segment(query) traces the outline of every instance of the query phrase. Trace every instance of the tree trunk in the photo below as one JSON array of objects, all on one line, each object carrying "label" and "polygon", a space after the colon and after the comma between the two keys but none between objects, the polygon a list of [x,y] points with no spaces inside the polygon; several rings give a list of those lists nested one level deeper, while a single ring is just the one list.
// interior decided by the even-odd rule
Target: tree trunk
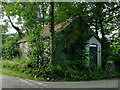
[{"label": "tree trunk", "polygon": [[105,45],[105,35],[103,26],[103,22],[100,20],[99,24],[100,23],[101,32],[102,36],[101,41],[101,45],[102,53],[101,51],[102,59],[102,66],[105,70],[105,57],[106,59],[104,52],[105,47],[104,49]]},{"label": "tree trunk", "polygon": [[43,18],[45,18],[44,15],[45,12],[44,7],[44,1],[42,4],[42,8],[43,20],[43,27],[44,25],[45,20],[44,22],[45,19]]},{"label": "tree trunk", "polygon": [[10,16],[8,16],[8,18],[12,26],[18,33],[20,38],[22,38],[22,33],[20,29],[14,25],[10,18]]},{"label": "tree trunk", "polygon": [[52,64],[54,59],[54,51],[55,53],[54,46],[54,2],[50,2],[51,7],[50,8],[50,25],[51,39],[51,55],[50,64]]},{"label": "tree trunk", "polygon": [[103,25],[102,21],[100,21],[100,25],[102,37],[101,42],[102,40],[102,48],[104,48],[104,44],[105,36]]},{"label": "tree trunk", "polygon": [[98,37],[98,21],[97,23],[98,20],[97,19],[95,20],[96,24],[95,26],[96,30],[95,32]]}]

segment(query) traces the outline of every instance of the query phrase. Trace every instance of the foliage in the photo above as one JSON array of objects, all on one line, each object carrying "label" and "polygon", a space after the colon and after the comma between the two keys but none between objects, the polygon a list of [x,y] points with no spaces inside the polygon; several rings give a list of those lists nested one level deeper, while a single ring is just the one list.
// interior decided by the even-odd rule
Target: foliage
[{"label": "foliage", "polygon": [[61,80],[64,75],[64,72],[61,66],[60,65],[57,65],[53,66],[49,66],[46,71],[46,73],[47,77],[51,78],[52,80],[52,78],[56,79]]},{"label": "foliage", "polygon": [[[24,26],[25,27],[27,31],[26,33],[28,37],[27,40],[29,44],[29,49],[27,53],[28,61],[25,63],[27,63],[24,69],[23,68],[23,72],[27,73],[31,73],[34,77],[36,75],[40,76],[44,75],[44,72],[43,72],[47,66],[47,65],[49,61],[49,37],[44,37],[43,32],[42,24],[43,22],[43,18],[40,18],[39,16],[41,13],[39,9],[38,10],[39,6],[43,3],[39,3],[33,2],[31,3],[21,3],[21,4],[24,7],[19,6],[20,4],[20,3],[17,3],[17,4],[19,7],[18,12],[20,9],[21,8],[26,8],[18,15],[22,15],[22,17],[23,17],[25,21]],[[26,7],[27,5],[27,9]],[[17,11],[16,13],[18,13]],[[27,70],[28,68],[28,72]]]},{"label": "foliage", "polygon": [[[68,61],[68,67],[70,67],[74,70],[79,71],[83,70],[87,68],[87,63],[88,59],[87,61],[88,54],[87,54],[85,49],[82,50],[83,53],[79,53],[82,51],[78,49],[77,50],[76,48],[77,52],[75,52],[73,61],[72,59]],[[80,54],[77,54],[78,53]],[[75,54],[76,54],[76,55],[75,56]]]},{"label": "foliage", "polygon": [[[6,23],[10,22],[10,17],[11,19],[12,24],[11,22],[11,24],[14,29],[19,33],[19,32],[29,34],[29,27],[34,27],[34,25],[31,25],[33,24],[29,22],[29,19],[33,19],[34,20],[33,16],[36,16],[34,17],[38,16],[37,20],[34,22],[41,21],[41,23],[43,26],[48,23],[49,18],[48,15],[47,8],[48,10],[49,3],[41,2],[36,2],[38,3],[34,2],[2,2],[2,16],[4,17],[5,16],[9,17],[5,19],[5,17],[4,20]],[[16,18],[17,20],[16,22],[12,22],[12,18]],[[20,27],[14,26],[17,24],[22,27]],[[37,12],[37,14],[33,13],[36,12]],[[16,27],[19,29],[14,28]],[[9,26],[7,24],[5,25]],[[42,7],[41,9],[39,8]],[[34,6],[36,7],[33,7]]]},{"label": "foliage", "polygon": [[[114,61],[116,67],[120,65],[119,60],[120,62],[119,48],[120,50],[120,48],[118,40],[119,42],[119,38],[117,34],[115,34],[115,36],[111,39],[109,41],[107,40],[104,44],[104,49],[102,50],[103,52],[102,62],[103,61]],[[103,62],[105,63],[107,62]],[[105,57],[105,58],[104,59],[104,57]]]},{"label": "foliage", "polygon": [[24,72],[26,73],[30,73],[34,76],[37,76],[35,75],[39,76],[44,77],[45,73],[45,70],[49,63],[50,58],[50,54],[49,51],[50,53],[49,46],[49,37],[43,37],[40,30],[42,30],[42,28],[33,29],[35,30],[33,32],[32,29],[33,31],[32,27],[30,32],[33,33],[33,37],[32,34],[28,38],[29,48],[30,48],[27,53],[27,57],[29,58],[28,62],[26,62],[27,64],[26,69],[27,69],[29,70]]},{"label": "foliage", "polygon": [[[84,42],[89,33],[89,32],[86,31],[89,27],[86,26],[90,25],[98,36],[99,38],[98,31],[102,36],[101,40],[102,46],[102,57],[103,55],[102,61],[105,65],[106,60],[112,59],[113,60],[117,62],[119,62],[120,59],[114,57],[119,57],[118,48],[119,44],[115,45],[120,41],[115,39],[115,43],[110,42],[109,44],[108,39],[106,39],[106,35],[109,35],[114,31],[118,29],[118,25],[117,24],[119,16],[119,3],[81,3],[77,2],[67,3],[55,3],[54,8],[54,13],[55,21],[52,23],[59,23],[66,20],[66,19],[71,18],[73,19],[79,16],[81,18],[79,18],[81,22],[77,22],[77,24],[80,23],[81,25],[80,29],[78,24],[74,26],[76,27],[68,27],[66,28],[70,31],[65,30],[59,33],[61,33],[62,40],[55,44],[59,44],[60,48],[57,52],[59,52],[56,56],[60,63],[63,60],[69,60],[61,56],[59,53],[60,53],[64,55],[69,54],[68,58],[73,61],[71,61],[68,66],[65,67],[57,65],[55,66],[49,66],[50,54],[49,45],[50,47],[50,39],[43,36],[43,30],[42,26],[46,25],[49,23],[50,17],[48,10],[50,6],[50,3],[36,2],[28,2],[30,3],[22,2],[2,2],[2,10],[4,11],[1,13],[5,16],[13,18],[17,16],[17,20],[19,20],[15,23],[22,24],[22,29],[19,30],[23,33],[24,31],[27,36],[28,34],[28,40],[30,49],[28,53],[27,54],[29,58],[29,62],[28,60],[25,65],[12,64],[5,62],[7,63],[5,66],[13,68],[15,70],[19,70],[22,72],[27,73],[31,73],[32,77],[36,76],[37,74],[37,77],[43,77],[45,78],[50,76],[50,77],[67,80],[86,80],[97,79],[101,78],[112,77],[112,75],[109,75],[104,71],[95,67],[94,68],[88,68],[88,70],[87,71],[84,63],[86,55],[83,53],[86,51],[84,51],[86,43]],[[14,36],[14,38],[10,39],[7,38],[7,42],[5,41],[7,36],[3,37],[3,46],[2,51],[3,55],[3,59],[10,59],[16,56],[17,56],[18,50],[17,43],[18,39]],[[2,24],[3,30],[1,27],[3,33],[7,32],[7,27],[9,18],[3,21],[7,23],[3,26]],[[15,58],[15,59],[19,61],[19,59]],[[118,73],[114,74],[118,76]],[[63,35],[67,37],[62,37]],[[114,40],[114,37],[111,38]],[[114,48],[114,50],[110,51]],[[88,25],[84,24],[87,23]],[[65,44],[68,43],[67,45]],[[111,46],[109,45],[112,44]],[[65,52],[63,53],[60,52]]]},{"label": "foliage", "polygon": [[[61,31],[56,33],[55,44],[55,61],[54,59],[55,64],[63,65],[68,63],[67,62],[69,62],[69,63],[72,67],[79,67],[80,69],[84,68],[85,64],[84,62],[85,62],[87,58],[85,58],[89,55],[86,54],[86,46],[88,38],[90,38],[90,37],[93,33],[94,32],[90,29],[89,28],[89,27],[85,21],[85,19],[84,21],[81,17],[77,17],[71,24]],[[77,24],[80,23],[81,23],[81,25]],[[76,69],[80,70],[78,68]],[[82,28],[79,28],[80,27]],[[72,38],[73,37],[75,38]]]},{"label": "foliage", "polygon": [[64,66],[57,65],[53,66],[49,65],[51,66],[48,65],[47,67],[41,67],[41,66],[38,68],[32,67],[33,65],[31,64],[34,64],[30,61],[27,63],[26,63],[21,59],[23,58],[18,59],[20,58],[14,58],[19,60],[22,62],[11,60],[12,61],[6,60],[4,60],[2,66],[5,68],[9,68],[15,71],[21,72],[26,74],[30,74],[31,79],[32,78],[36,78],[41,79],[41,78],[47,80],[45,79],[49,77],[51,79],[53,78],[54,80],[65,81],[81,81],[92,80],[105,79],[109,78],[120,77],[119,67],[117,67],[115,72],[111,74],[109,73],[108,73],[101,68],[95,67],[96,66],[92,67],[88,67],[84,69],[79,71],[77,70],[72,69],[71,67],[66,65]]},{"label": "foliage", "polygon": [[16,34],[16,37],[14,38],[11,36],[7,37],[5,41],[4,39],[5,42],[3,43],[2,50],[2,58],[5,59],[9,59],[9,60],[16,56],[20,55],[19,54],[18,44],[17,43],[19,39],[19,38]]},{"label": "foliage", "polygon": [[109,38],[105,36],[107,36],[111,35],[112,32],[118,30],[119,26],[117,24],[119,23],[117,23],[119,19],[119,15],[116,13],[119,13],[120,9],[119,11],[120,6],[119,8],[119,3],[108,3],[110,2],[103,3],[99,3],[95,2],[97,3],[91,3],[89,4],[91,8],[91,9],[88,10],[88,13],[90,13],[86,15],[89,17],[87,21],[88,21],[90,26],[94,28],[92,29],[94,29],[96,34],[99,36],[98,34],[100,31],[102,38],[101,36],[101,41],[102,53],[101,51],[102,55],[102,66],[104,69],[105,63],[106,62],[108,57],[109,57],[109,54],[105,51],[109,50],[110,45],[108,44],[107,46],[106,42],[110,41],[105,38]]},{"label": "foliage", "polygon": [[31,79],[35,79],[33,76],[32,78],[30,74],[26,74],[12,69],[10,68],[3,67],[2,69],[2,73],[6,75],[17,77],[24,78],[25,79],[26,78]]},{"label": "foliage", "polygon": [[25,58],[14,57],[13,59],[9,60],[4,60],[2,64],[3,67],[10,68],[14,70],[18,70],[18,71],[24,67],[25,65]]},{"label": "foliage", "polygon": [[[47,65],[49,61],[49,39],[44,39],[47,37],[43,37],[44,35],[42,34],[43,28],[42,30],[42,25],[46,24],[46,22],[42,19],[45,19],[45,17],[47,21],[48,17],[46,13],[48,11],[46,11],[48,7],[46,6],[48,6],[49,2],[48,4],[46,3],[38,2],[37,4],[36,2],[28,3],[22,2],[24,3],[18,2],[10,3],[12,2],[6,3],[6,2],[2,4],[3,5],[2,10],[6,12],[5,15],[9,17],[9,16],[13,17],[20,16],[16,19],[18,20],[17,23],[21,22],[22,24],[23,22],[23,31],[28,35],[28,39],[29,47],[30,48],[27,54],[29,59],[29,61],[25,63],[29,64],[22,70],[25,71],[27,69],[32,67],[33,68],[32,73],[34,75],[39,75],[40,73],[38,69],[40,69],[42,71],[46,65]],[[39,9],[40,7],[41,5],[43,9],[41,10]],[[41,18],[41,16],[44,14],[44,17]],[[41,11],[44,9],[44,12]],[[47,16],[47,18],[46,18],[45,16]],[[48,48],[46,48],[47,46]],[[28,71],[30,71],[29,69]]]},{"label": "foliage", "polygon": [[34,78],[33,76],[32,78],[30,74],[26,74],[21,71],[22,70],[23,70],[24,65],[25,67],[25,62],[24,64],[23,59],[19,58],[14,58],[20,60],[21,62],[13,60],[9,61],[11,60],[6,60],[2,61],[2,73],[7,75],[12,76],[23,78],[35,79]]},{"label": "foliage", "polygon": [[111,49],[111,54],[109,58],[110,59],[114,61],[115,65],[116,66],[120,66],[120,44],[119,39],[120,41],[119,33],[113,37],[112,38],[110,47]]},{"label": "foliage", "polygon": [[75,70],[68,66],[63,66],[58,65],[54,66],[50,66],[48,69],[47,67],[47,73],[49,78],[55,78],[53,79],[58,80],[73,81],[80,81],[93,80],[104,79],[108,78],[119,77],[120,75],[120,73],[117,71],[111,74],[107,73],[107,72],[100,68],[94,67],[96,66],[92,67],[87,67],[86,69],[78,71],[79,70]]}]

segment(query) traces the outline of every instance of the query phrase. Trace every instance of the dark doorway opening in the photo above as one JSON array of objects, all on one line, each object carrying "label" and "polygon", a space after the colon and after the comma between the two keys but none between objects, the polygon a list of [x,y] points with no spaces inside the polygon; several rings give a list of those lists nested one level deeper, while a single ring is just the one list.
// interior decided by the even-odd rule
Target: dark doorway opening
[{"label": "dark doorway opening", "polygon": [[89,48],[90,52],[90,65],[97,65],[97,47],[91,47]]}]

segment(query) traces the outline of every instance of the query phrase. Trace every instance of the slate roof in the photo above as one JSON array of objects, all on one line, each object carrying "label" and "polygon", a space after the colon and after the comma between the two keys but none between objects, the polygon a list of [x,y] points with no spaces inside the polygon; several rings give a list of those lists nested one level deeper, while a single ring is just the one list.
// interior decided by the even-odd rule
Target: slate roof
[{"label": "slate roof", "polygon": [[[64,22],[56,24],[55,25],[55,29],[54,27],[55,31],[56,32],[60,32],[61,31],[69,25],[73,20],[71,18],[69,19],[68,19]],[[49,27],[49,25],[47,25],[43,27],[43,35],[46,36],[50,36]]]},{"label": "slate roof", "polygon": [[[64,31],[65,28],[72,24],[75,20],[75,19],[70,18],[65,21],[60,23],[55,24],[55,29],[54,27],[55,31],[55,32],[59,32]],[[49,25],[45,25],[43,28],[43,32],[42,35],[45,36],[50,36]],[[94,35],[96,38],[97,39],[100,41],[99,37],[96,36],[92,29],[90,29],[89,32],[89,37],[86,39],[88,40]],[[20,43],[27,41],[27,37],[29,36],[26,36],[24,37],[17,42]],[[78,16],[78,18],[79,18],[79,17]],[[86,23],[87,25],[87,22]]]},{"label": "slate roof", "polygon": [[[70,18],[65,21],[64,22],[55,24],[55,29],[54,27],[55,31],[56,32],[60,32],[61,31],[69,25],[73,20]],[[43,36],[50,36],[49,25],[45,25],[43,28]],[[24,37],[18,41],[18,43],[25,42],[28,36],[26,36]]]}]

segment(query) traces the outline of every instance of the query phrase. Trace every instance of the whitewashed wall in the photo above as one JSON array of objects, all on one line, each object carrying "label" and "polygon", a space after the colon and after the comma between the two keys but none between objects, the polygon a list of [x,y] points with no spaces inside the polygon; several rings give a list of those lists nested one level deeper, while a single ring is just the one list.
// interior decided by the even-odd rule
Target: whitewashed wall
[{"label": "whitewashed wall", "polygon": [[28,46],[28,42],[21,42],[19,45],[19,47],[21,51],[22,55],[23,53],[23,56],[27,57],[26,56],[25,54],[28,52],[29,47]]},{"label": "whitewashed wall", "polygon": [[[86,46],[87,52],[88,54],[89,55],[90,53],[89,48],[90,47],[93,45],[96,45],[97,47],[97,53],[98,51],[97,56],[97,66],[100,67],[101,67],[101,43],[94,37],[96,36],[92,36],[88,41],[87,44],[88,42],[87,48]],[[90,61],[89,60],[90,59],[89,56],[88,55],[88,57],[88,60],[86,62],[87,62],[87,66],[89,66]]]}]

